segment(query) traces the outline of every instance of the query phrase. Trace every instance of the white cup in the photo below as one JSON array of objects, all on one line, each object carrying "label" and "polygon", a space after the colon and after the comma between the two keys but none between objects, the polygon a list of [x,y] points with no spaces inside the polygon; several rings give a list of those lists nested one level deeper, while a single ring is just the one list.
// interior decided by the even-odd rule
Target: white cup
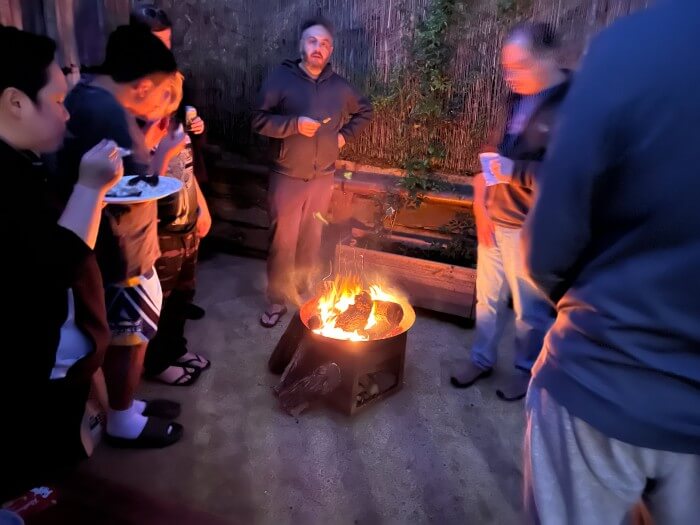
[{"label": "white cup", "polygon": [[501,156],[497,153],[490,152],[488,153],[481,153],[479,156],[485,181],[487,186],[492,186],[498,184],[499,182],[496,178],[491,171],[490,165],[493,160],[499,160]]}]

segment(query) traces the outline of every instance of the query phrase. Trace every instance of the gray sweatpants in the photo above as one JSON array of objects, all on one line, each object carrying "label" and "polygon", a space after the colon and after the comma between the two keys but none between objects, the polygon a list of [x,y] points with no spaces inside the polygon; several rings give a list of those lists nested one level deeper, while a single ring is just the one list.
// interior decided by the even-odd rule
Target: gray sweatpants
[{"label": "gray sweatpants", "polygon": [[638,447],[607,437],[583,421],[574,417],[544,389],[534,387],[528,392],[527,407],[527,428],[525,442],[525,507],[529,523],[561,525],[600,525],[629,523],[632,509],[640,499],[644,500],[657,525],[692,525],[700,523],[700,456],[662,451]]}]

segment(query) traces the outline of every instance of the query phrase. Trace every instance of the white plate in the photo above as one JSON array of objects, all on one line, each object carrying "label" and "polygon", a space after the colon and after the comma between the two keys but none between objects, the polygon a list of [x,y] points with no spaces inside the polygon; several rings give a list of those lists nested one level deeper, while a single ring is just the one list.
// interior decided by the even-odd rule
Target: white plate
[{"label": "white plate", "polygon": [[[171,177],[163,176],[159,178],[159,182],[157,186],[153,187],[142,181],[137,184],[137,188],[141,191],[141,195],[127,197],[105,196],[104,202],[111,204],[135,204],[157,200],[175,193],[181,189],[183,185],[181,181]],[[124,176],[117,185],[108,192],[108,194],[118,188],[126,188],[133,189],[133,187],[128,186],[128,182],[137,176]]]}]

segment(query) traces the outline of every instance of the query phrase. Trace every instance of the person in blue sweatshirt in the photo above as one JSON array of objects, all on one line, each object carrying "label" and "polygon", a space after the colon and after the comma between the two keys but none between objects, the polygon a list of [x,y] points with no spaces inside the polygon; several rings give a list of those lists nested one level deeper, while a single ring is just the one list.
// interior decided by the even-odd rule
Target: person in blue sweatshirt
[{"label": "person in blue sweatshirt", "polygon": [[700,166],[697,159],[700,140],[700,62],[697,57],[700,5],[696,0],[667,0],[615,24],[593,42],[560,113],[560,125],[540,174],[538,199],[523,228],[527,267],[533,281],[557,306],[558,315],[535,366],[528,396],[525,465],[527,514],[534,524],[578,524],[622,523],[637,501],[644,499],[656,524],[697,524],[700,514],[700,236]]}]

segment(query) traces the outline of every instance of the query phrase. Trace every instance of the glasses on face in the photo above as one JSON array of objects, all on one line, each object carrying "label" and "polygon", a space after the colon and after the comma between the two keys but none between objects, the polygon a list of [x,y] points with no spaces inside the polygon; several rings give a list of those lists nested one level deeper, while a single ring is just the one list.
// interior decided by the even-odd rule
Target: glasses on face
[{"label": "glasses on face", "polygon": [[165,11],[159,8],[147,7],[142,7],[141,10],[142,15],[148,18],[156,20],[162,24],[170,27],[170,21]]}]

